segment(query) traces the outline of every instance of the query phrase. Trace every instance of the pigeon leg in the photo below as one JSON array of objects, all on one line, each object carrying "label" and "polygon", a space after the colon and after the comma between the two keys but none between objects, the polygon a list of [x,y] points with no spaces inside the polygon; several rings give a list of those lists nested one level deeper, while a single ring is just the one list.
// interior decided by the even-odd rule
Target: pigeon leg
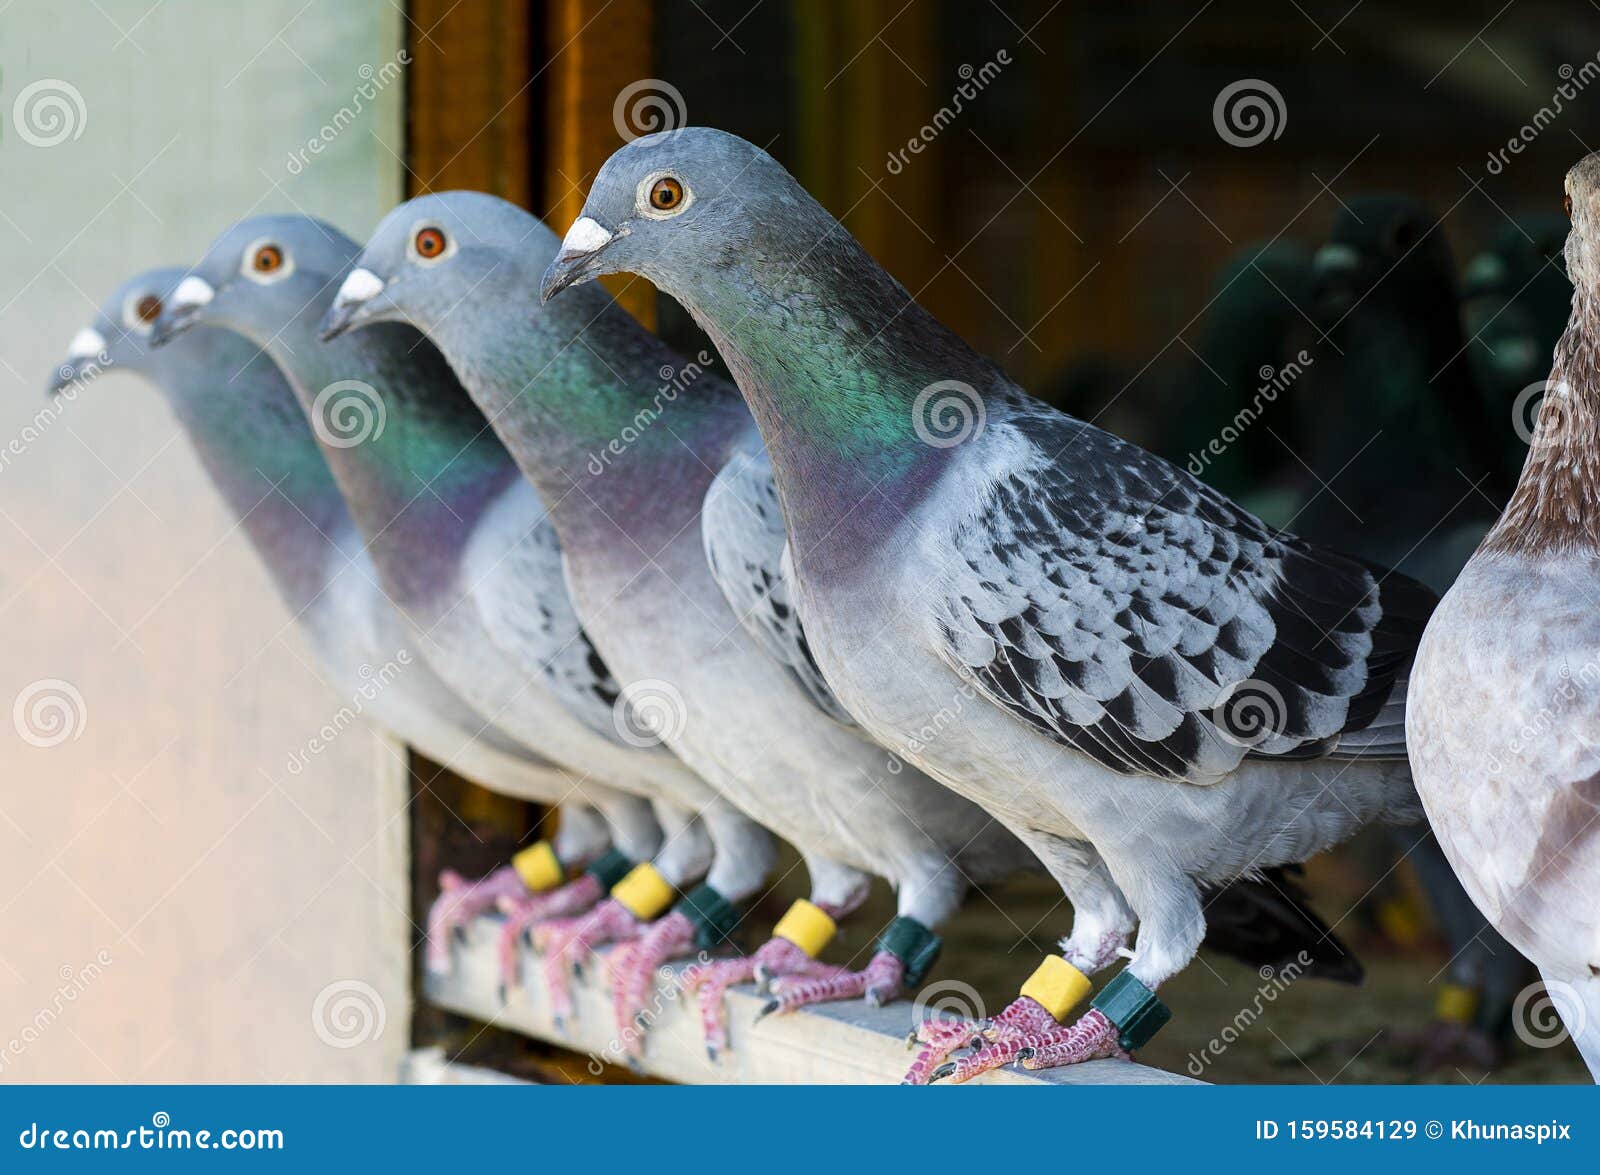
[{"label": "pigeon leg", "polygon": [[534,945],[544,957],[543,970],[556,1021],[562,1022],[571,1016],[574,1007],[570,987],[570,974],[588,960],[597,946],[611,942],[627,941],[639,936],[648,924],[614,897],[599,903],[586,913],[576,917],[553,919],[533,928]]},{"label": "pigeon leg", "polygon": [[752,955],[694,965],[685,971],[683,981],[685,990],[695,993],[708,1054],[713,1059],[727,1047],[727,1022],[724,996],[729,987],[753,981],[764,986],[774,977],[829,974],[839,969],[818,962],[787,938],[773,937]]},{"label": "pigeon leg", "polygon": [[692,953],[695,946],[695,926],[687,916],[676,910],[662,917],[637,938],[617,948],[607,960],[617,1038],[633,1059],[641,1055],[644,1033],[661,1011],[660,1005],[649,1006],[649,995],[660,968],[669,961]]},{"label": "pigeon leg", "polygon": [[441,892],[429,909],[426,960],[429,970],[439,974],[448,974],[452,968],[451,936],[469,921],[494,907],[499,898],[527,895],[527,887],[513,866],[505,866],[474,882],[469,882],[452,870],[442,871],[439,881]]},{"label": "pigeon leg", "polygon": [[594,874],[586,872],[573,881],[547,893],[502,896],[496,905],[505,917],[498,938],[498,952],[501,975],[501,998],[503,1003],[507,992],[520,980],[519,947],[535,925],[546,920],[580,914],[592,907],[603,897],[605,892],[600,881]]}]

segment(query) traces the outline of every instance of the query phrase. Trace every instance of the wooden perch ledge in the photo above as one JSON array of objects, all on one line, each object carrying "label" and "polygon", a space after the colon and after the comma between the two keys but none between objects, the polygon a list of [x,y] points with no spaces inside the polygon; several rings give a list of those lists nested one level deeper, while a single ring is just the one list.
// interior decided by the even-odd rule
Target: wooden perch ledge
[{"label": "wooden perch ledge", "polygon": [[[899,1081],[912,1057],[905,1042],[914,1020],[910,1001],[873,1009],[856,1000],[754,1020],[765,1001],[749,985],[728,991],[729,1050],[713,1062],[707,1055],[693,998],[662,972],[645,1040],[642,1067],[652,1076],[680,1083],[794,1084],[891,1084]],[[625,1064],[625,1056],[616,1034],[609,996],[603,985],[604,959],[595,959],[572,984],[576,1015],[562,1030],[552,1018],[537,955],[522,948],[522,982],[501,1002],[496,947],[500,918],[485,915],[466,927],[466,942],[456,944],[452,973],[426,977],[424,998],[436,1006],[589,1055],[598,1075],[601,1063]],[[984,1075],[973,1084],[1139,1084],[1198,1085],[1189,1078],[1134,1063],[1104,1060],[1034,1074],[1009,1068]],[[675,979],[684,968],[675,965],[669,972]]]}]

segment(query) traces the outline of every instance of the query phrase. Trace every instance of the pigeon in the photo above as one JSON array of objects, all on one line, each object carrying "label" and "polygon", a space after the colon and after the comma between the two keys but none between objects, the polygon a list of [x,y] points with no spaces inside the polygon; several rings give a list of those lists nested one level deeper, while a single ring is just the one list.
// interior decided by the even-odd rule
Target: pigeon
[{"label": "pigeon", "polygon": [[[1469,354],[1487,418],[1502,438],[1500,479],[1509,487],[1520,473],[1554,346],[1567,324],[1572,290],[1561,261],[1568,225],[1563,214],[1528,214],[1508,223],[1468,265],[1463,276],[1463,315],[1469,340]],[[1517,427],[1505,429],[1507,420],[1515,420]]]},{"label": "pigeon", "polygon": [[[151,348],[152,332],[185,271],[170,267],[142,273],[117,288],[92,322],[79,331],[51,383],[56,392],[84,385],[107,371],[129,371],[149,381],[163,393],[211,479],[261,559],[292,618],[301,626],[336,691],[358,701],[363,714],[436,761],[491,790],[525,800],[561,804],[561,824],[552,844],[537,843],[524,850],[520,860],[543,865],[547,876],[508,867],[483,888],[498,894],[528,893],[530,881],[554,887],[558,871],[579,871],[616,852],[631,860],[649,859],[661,837],[648,805],[625,793],[584,785],[514,740],[448,686],[415,651],[418,642],[378,586],[377,575],[305,417],[278,368],[258,347],[231,331],[200,326],[165,347]],[[449,967],[449,933],[467,893],[459,878],[449,873],[430,922],[430,966]]]},{"label": "pigeon", "polygon": [[[1470,362],[1474,347],[1463,336],[1455,267],[1441,230],[1426,208],[1410,197],[1370,195],[1353,198],[1338,214],[1327,243],[1316,253],[1313,315],[1323,338],[1307,344],[1312,361],[1288,396],[1315,423],[1305,427],[1308,496],[1292,520],[1301,535],[1414,574],[1438,592],[1449,587],[1492,522],[1504,469],[1494,429],[1510,419],[1510,399],[1490,417]],[[1511,1031],[1511,1005],[1529,965],[1485,921],[1457,880],[1425,821],[1414,828],[1394,828],[1375,842],[1374,876],[1391,876],[1395,850],[1408,857],[1445,938],[1449,959],[1432,1021],[1419,1031],[1395,1033],[1395,1043],[1425,1071],[1456,1060],[1492,1069]]]},{"label": "pigeon", "polygon": [[[610,896],[588,910],[542,924],[535,933],[556,941],[545,954],[545,972],[558,1017],[572,1014],[567,970],[599,942],[637,934],[681,886],[707,870],[720,825],[736,849],[766,853],[767,835],[721,803],[713,790],[666,749],[631,730],[618,711],[618,685],[578,624],[565,589],[559,544],[542,506],[433,347],[407,326],[393,325],[325,346],[315,329],[359,247],[332,227],[303,215],[249,218],[224,232],[174,291],[155,327],[156,343],[200,322],[236,330],[265,351],[284,373],[347,505],[386,592],[415,634],[423,657],[456,691],[513,737],[569,771],[580,796],[592,782],[651,799],[665,838],[659,851],[624,877],[591,878],[577,891],[563,892],[569,906]],[[502,937],[502,966],[516,956]]]},{"label": "pigeon", "polygon": [[1475,903],[1499,932],[1538,966],[1548,993],[1596,1081],[1600,1081],[1600,864],[1600,764],[1593,733],[1600,721],[1600,633],[1593,590],[1600,551],[1600,154],[1590,154],[1566,174],[1565,203],[1572,225],[1563,250],[1573,287],[1569,324],[1558,341],[1527,460],[1508,505],[1433,614],[1413,666],[1405,721],[1417,786],[1443,850]]},{"label": "pigeon", "polygon": [[1270,509],[1283,494],[1279,485],[1299,446],[1286,400],[1303,367],[1292,344],[1302,334],[1312,299],[1312,258],[1309,250],[1294,241],[1276,240],[1248,246],[1224,269],[1206,306],[1196,355],[1175,380],[1175,393],[1167,415],[1162,450],[1221,493]]},{"label": "pigeon", "polygon": [[[907,1081],[967,1077],[1015,1060],[1032,1069],[1129,1053],[1171,1017],[1155,991],[1192,959],[1205,932],[1201,889],[1306,858],[1373,821],[1415,821],[1420,813],[1401,738],[1405,673],[1435,597],[1414,581],[1270,529],[1182,469],[1035,400],[919,306],[781,166],[761,149],[722,131],[693,127],[638,138],[607,159],[541,284],[544,298],[605,272],[638,272],[685,306],[724,356],[761,429],[788,529],[791,593],[814,657],[838,702],[870,735],[1004,822],[1039,856],[1074,906],[1073,930],[1006,1009],[986,1023],[926,1021]],[[1070,1026],[1063,1022],[1138,926],[1132,958]],[[980,1048],[946,1062],[980,1033]]]},{"label": "pigeon", "polygon": [[1378,194],[1352,198],[1314,258],[1316,340],[1307,344],[1312,361],[1291,394],[1305,446],[1301,451],[1301,502],[1289,525],[1314,540],[1359,552],[1421,579],[1438,592],[1448,586],[1492,518],[1500,487],[1499,441],[1483,412],[1462,330],[1455,265],[1442,229],[1424,207],[1409,197]]},{"label": "pigeon", "polygon": [[[559,305],[538,308],[538,279],[560,244],[555,234],[527,212],[486,193],[455,192],[415,198],[382,221],[325,321],[327,334],[399,320],[420,329],[442,352],[546,501],[560,536],[576,606],[597,647],[625,681],[653,681],[677,703],[668,743],[745,811],[799,848],[810,874],[811,891],[755,955],[699,966],[687,981],[701,996],[702,1021],[713,1056],[726,1044],[720,997],[730,984],[761,976],[770,982],[769,1012],[858,996],[879,1004],[915,989],[939,950],[937,931],[971,886],[1037,863],[1002,825],[865,737],[838,705],[814,661],[793,609],[781,511],[760,436],[738,391],[698,362],[685,362],[594,287]],[[653,971],[669,958],[716,944],[724,929],[711,915],[748,901],[760,879],[726,880],[714,871],[700,913],[682,909],[627,952],[619,1024],[642,1010]],[[871,876],[887,878],[898,892],[898,910],[865,967],[854,970],[815,961],[835,925],[864,901]]]}]

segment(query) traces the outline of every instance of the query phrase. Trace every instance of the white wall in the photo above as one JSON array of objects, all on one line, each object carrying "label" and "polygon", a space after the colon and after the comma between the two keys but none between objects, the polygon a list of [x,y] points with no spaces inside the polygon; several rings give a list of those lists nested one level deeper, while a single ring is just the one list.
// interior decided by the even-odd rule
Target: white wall
[{"label": "white wall", "polygon": [[[344,734],[299,777],[286,773],[286,757],[343,705],[313,670],[313,658],[208,485],[156,394],[126,375],[104,378],[36,431],[46,378],[97,301],[137,269],[192,260],[226,223],[250,212],[303,209],[364,235],[401,194],[402,80],[368,102],[355,91],[404,44],[400,8],[385,1],[15,0],[0,17],[0,449],[19,437],[25,445],[0,471],[0,1081],[381,1080],[390,1077],[407,1040],[407,939],[403,765],[394,749],[363,730]],[[71,683],[73,736],[55,746],[32,746],[12,717],[14,699],[44,678]],[[29,144],[13,104],[39,79],[66,98],[71,134],[54,147]],[[370,986],[387,1017],[380,1036],[332,988],[320,1035],[312,1021],[319,994],[340,981]],[[354,102],[367,108],[295,176],[288,155]],[[347,1049],[328,1044],[343,1031],[372,1038]],[[60,131],[48,121],[29,130],[35,139]]]}]

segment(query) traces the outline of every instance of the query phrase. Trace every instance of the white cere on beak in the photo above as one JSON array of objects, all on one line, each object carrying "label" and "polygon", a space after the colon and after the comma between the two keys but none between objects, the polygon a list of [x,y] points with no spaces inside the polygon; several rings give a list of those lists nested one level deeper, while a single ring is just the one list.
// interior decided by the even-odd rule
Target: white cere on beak
[{"label": "white cere on beak", "polygon": [[349,273],[337,293],[334,304],[337,307],[366,302],[385,289],[385,282],[375,274],[364,268],[356,268]]},{"label": "white cere on beak", "polygon": [[173,304],[181,306],[204,306],[214,299],[215,291],[209,283],[195,275],[189,275],[184,278],[175,289],[171,297]]},{"label": "white cere on beak", "polygon": [[67,356],[71,361],[98,356],[107,350],[107,341],[101,333],[93,328],[86,327],[79,330],[73,337],[68,346]]},{"label": "white cere on beak", "polygon": [[614,239],[615,234],[607,230],[592,218],[585,216],[575,221],[569,229],[562,242],[561,251],[562,256],[573,256],[593,253]]},{"label": "white cere on beak", "polygon": [[1329,243],[1319,248],[1313,259],[1314,268],[1321,271],[1340,270],[1352,270],[1358,268],[1361,260],[1358,252],[1350,246]]}]

